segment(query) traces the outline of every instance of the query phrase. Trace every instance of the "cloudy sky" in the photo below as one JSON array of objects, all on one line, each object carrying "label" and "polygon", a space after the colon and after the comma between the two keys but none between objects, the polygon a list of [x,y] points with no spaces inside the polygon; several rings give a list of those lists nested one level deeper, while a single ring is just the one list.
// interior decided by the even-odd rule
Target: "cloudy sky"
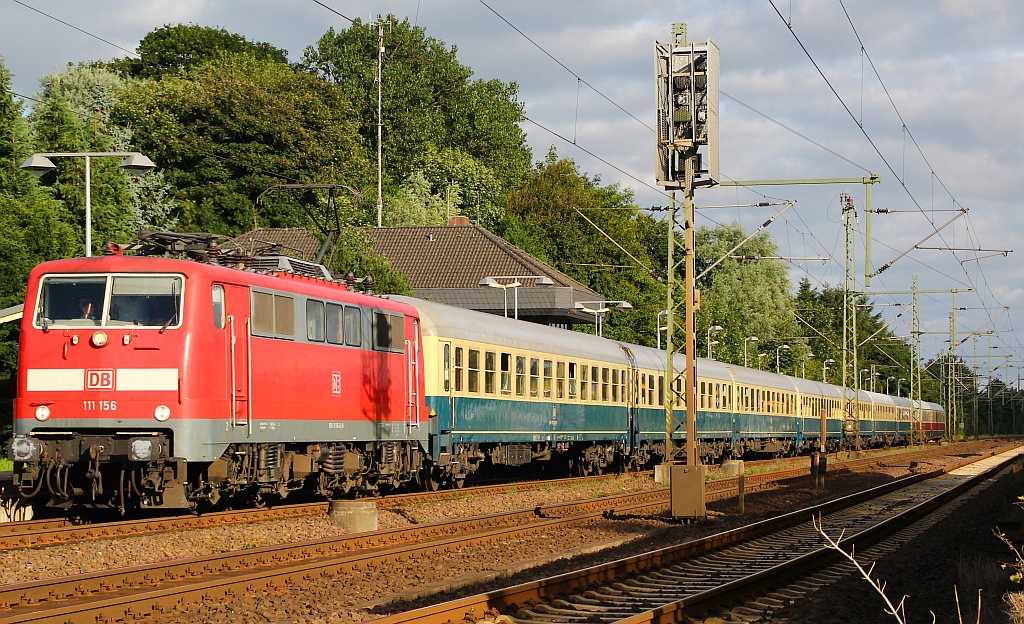
[{"label": "cloudy sky", "polygon": [[[996,377],[1015,379],[1019,372],[1005,363],[1023,362],[1024,299],[1019,272],[1024,215],[1017,205],[1019,172],[1024,172],[1024,57],[1024,2],[1013,0],[778,0],[525,2],[504,0],[321,0],[338,14],[370,20],[388,12],[423,26],[429,35],[458,48],[458,58],[481,78],[516,82],[530,122],[523,123],[537,161],[553,146],[589,174],[633,189],[639,206],[664,206],[669,198],[654,185],[654,42],[670,40],[672,22],[686,22],[690,41],[712,40],[721,50],[721,171],[727,180],[859,179],[873,172],[881,177],[871,192],[872,206],[894,212],[872,215],[871,271],[918,247],[969,249],[965,251],[915,249],[871,281],[869,292],[910,290],[914,274],[922,291],[975,290],[957,294],[959,338],[978,330],[977,352],[987,358],[990,340]],[[311,0],[284,2],[264,0],[76,0],[0,0],[0,53],[14,76],[13,90],[26,96],[36,92],[39,77],[73,62],[124,56],[147,32],[165,24],[188,23],[218,27],[286,49],[294,61],[330,27],[346,28],[350,22]],[[792,261],[792,279],[809,278],[813,284],[842,284],[844,248],[839,199],[843,192],[853,196],[858,213],[857,238],[858,288],[864,288],[865,186],[849,183],[790,186],[725,187],[697,191],[698,225],[738,221],[752,231],[782,207],[750,208],[748,204],[793,200],[798,203],[769,227],[785,258],[828,257],[828,262]],[[922,347],[926,358],[948,349],[952,294],[921,294]],[[890,327],[899,335],[910,335],[910,295],[874,295],[887,319],[905,311]],[[968,339],[958,349],[973,358],[976,340]],[[961,208],[969,211],[943,229]]]}]

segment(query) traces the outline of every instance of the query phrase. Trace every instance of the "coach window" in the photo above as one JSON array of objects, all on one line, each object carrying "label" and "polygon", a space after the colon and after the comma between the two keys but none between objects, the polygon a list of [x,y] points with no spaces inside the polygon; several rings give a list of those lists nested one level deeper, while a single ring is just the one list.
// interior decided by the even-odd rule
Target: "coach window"
[{"label": "coach window", "polygon": [[480,389],[479,383],[480,365],[480,351],[475,349],[470,349],[468,355],[468,391],[471,393],[479,393]]},{"label": "coach window", "polygon": [[[326,337],[328,343],[338,345],[343,344],[343,325],[344,309],[342,306],[328,303],[326,306],[326,326],[327,330]],[[445,346],[450,349],[450,345]],[[450,356],[450,353],[445,354]]]},{"label": "coach window", "polygon": [[544,360],[543,366],[544,384],[544,397],[549,398],[552,396],[552,388],[553,364],[551,360]]},{"label": "coach window", "polygon": [[350,346],[361,346],[361,316],[359,307],[349,306],[345,306],[345,320],[344,329],[345,343]]},{"label": "coach window", "polygon": [[577,366],[575,362],[568,362],[568,390],[569,398],[572,399],[576,398],[577,392]]},{"label": "coach window", "polygon": [[539,397],[540,362],[538,358],[530,358],[530,397]]},{"label": "coach window", "polygon": [[657,390],[657,394],[658,398],[657,403],[660,406],[664,407],[664,378],[663,374],[658,376]]},{"label": "coach window", "polygon": [[325,342],[325,305],[322,301],[307,300],[306,305],[306,317],[307,339],[312,342]]},{"label": "coach window", "polygon": [[580,401],[587,401],[588,399],[589,382],[588,375],[589,366],[583,363],[580,367]]},{"label": "coach window", "polygon": [[704,381],[699,382],[698,403],[698,407],[702,409],[705,408],[705,392],[706,390]]},{"label": "coach window", "polygon": [[654,391],[655,384],[654,375],[648,375],[648,394],[649,392],[648,400],[648,404],[653,405],[655,404]]},{"label": "coach window", "polygon": [[516,396],[525,396],[526,362],[526,358],[523,356],[516,356]]},{"label": "coach window", "polygon": [[566,373],[565,366],[565,362],[559,361],[556,364],[556,398],[561,399],[565,399],[565,379]]},{"label": "coach window", "polygon": [[511,354],[507,353],[501,353],[500,358],[500,370],[501,374],[500,381],[501,394],[511,394]]},{"label": "coach window", "polygon": [[464,352],[463,347],[455,347],[455,354],[454,362],[455,368],[455,391],[460,393],[463,389]]},{"label": "coach window", "polygon": [[494,394],[496,391],[495,385],[496,379],[496,352],[487,351],[485,354],[485,369],[484,380],[485,392],[488,394]]},{"label": "coach window", "polygon": [[612,369],[612,402],[617,403],[619,402],[619,369]]},{"label": "coach window", "polygon": [[621,400],[624,404],[628,400],[627,393],[627,377],[626,370],[622,369],[624,370],[620,370],[620,394]]},{"label": "coach window", "polygon": [[214,285],[212,291],[213,312],[215,328],[222,329],[226,326],[225,299],[224,287],[220,285]]},{"label": "coach window", "polygon": [[600,372],[600,368],[594,365],[591,369],[591,399],[594,401],[599,401],[599,390]]},{"label": "coach window", "polygon": [[610,395],[610,370],[607,368],[601,368],[601,402],[608,402]]}]

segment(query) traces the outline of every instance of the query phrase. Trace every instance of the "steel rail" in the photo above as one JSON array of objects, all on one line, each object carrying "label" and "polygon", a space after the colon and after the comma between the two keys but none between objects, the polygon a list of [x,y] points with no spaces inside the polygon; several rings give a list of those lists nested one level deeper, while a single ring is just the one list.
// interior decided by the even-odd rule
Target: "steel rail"
[{"label": "steel rail", "polygon": [[[680,622],[684,611],[691,615],[713,603],[747,594],[767,580],[778,580],[781,576],[817,564],[818,559],[836,553],[823,546],[789,557],[784,545],[776,540],[776,534],[806,525],[809,516],[825,516],[922,482],[929,482],[973,462],[966,460],[959,465],[909,477],[864,492],[698,540],[574,572],[505,589],[376,619],[375,624],[437,624],[461,620],[469,613],[479,622],[493,621],[504,610],[516,605],[530,605],[530,609],[515,616],[526,620],[539,613],[545,622],[580,621],[582,610],[602,615],[602,621],[618,621],[630,624]],[[755,561],[751,557],[736,555],[734,565],[714,567],[727,582],[707,580],[708,589],[675,599],[664,600],[655,608],[642,608],[643,586],[653,571],[689,560],[710,568],[713,555],[728,546],[742,545],[747,552],[760,547],[747,542],[772,535],[771,543],[763,547],[773,557],[784,561],[747,573]],[[1019,456],[1018,450],[1002,454],[1002,459],[978,458],[993,463],[986,470],[962,481],[928,502],[914,505],[871,527],[846,536],[842,542],[846,546],[880,538],[884,532],[932,509],[1003,468]],[[608,595],[626,595],[628,599],[619,619]],[[569,616],[567,606],[583,606]],[[731,580],[723,570],[739,571]],[[863,513],[848,516],[850,523]],[[636,582],[626,582],[632,576]]]}]

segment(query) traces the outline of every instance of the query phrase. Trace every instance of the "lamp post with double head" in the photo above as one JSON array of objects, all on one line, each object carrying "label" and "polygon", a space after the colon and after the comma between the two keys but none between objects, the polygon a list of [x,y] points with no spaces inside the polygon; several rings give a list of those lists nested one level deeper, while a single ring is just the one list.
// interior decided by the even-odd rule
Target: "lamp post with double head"
[{"label": "lamp post with double head", "polygon": [[781,350],[790,350],[790,346],[787,344],[783,344],[776,349],[776,373],[780,375],[780,354]]},{"label": "lamp post with double head", "polygon": [[886,378],[886,395],[889,395],[889,382],[891,381],[895,381],[896,379],[894,376],[890,376]]},{"label": "lamp post with double head", "polygon": [[707,331],[707,357],[709,360],[712,359],[712,349],[711,351],[712,342],[710,336],[712,332],[721,332],[724,328],[720,325],[714,325],[709,327]]},{"label": "lamp post with double head", "polygon": [[823,361],[823,382],[827,384],[827,369],[829,364],[834,364],[837,362],[833,359],[830,358]]},{"label": "lamp post with double head", "polygon": [[816,356],[813,352],[808,352],[806,357],[801,363],[801,368],[802,378],[806,379],[806,362],[808,359],[812,359]]},{"label": "lamp post with double head", "polygon": [[[633,306],[628,302],[623,300],[613,301],[603,300],[605,301],[581,301],[575,303],[574,308],[586,313],[590,313],[595,315],[595,320],[596,332],[598,336],[603,336],[603,315],[612,309],[627,310],[632,309]],[[587,307],[591,305],[598,306],[594,308]]]},{"label": "lamp post with double head", "polygon": [[96,157],[123,157],[120,167],[125,170],[140,173],[145,173],[155,169],[155,164],[147,157],[137,152],[57,152],[53,153],[36,153],[26,159],[19,168],[38,178],[57,168],[49,158],[64,157],[82,157],[85,161],[85,256],[90,258],[91,254],[92,233],[91,196],[91,158]]},{"label": "lamp post with double head", "polygon": [[661,318],[668,315],[668,310],[662,310],[657,313],[656,318],[656,341],[657,349],[660,350],[661,348],[661,342],[660,337],[661,333],[664,329],[661,324]]},{"label": "lamp post with double head", "polygon": [[750,336],[744,339],[744,367],[748,367],[748,358],[747,347],[748,343],[752,342],[756,342],[759,340],[757,336]]},{"label": "lamp post with double head", "polygon": [[897,397],[901,396],[900,395],[900,387],[901,383],[907,381],[905,378],[899,378],[897,381]]},{"label": "lamp post with double head", "polygon": [[[553,280],[546,276],[534,275],[528,276],[491,276],[485,277],[478,282],[478,285],[503,289],[504,309],[504,315],[507,319],[507,289],[512,288],[514,292],[514,318],[518,320],[518,288],[524,285],[518,280],[534,280],[534,286],[550,286],[554,284]],[[512,280],[511,282],[499,281],[500,280]]]}]

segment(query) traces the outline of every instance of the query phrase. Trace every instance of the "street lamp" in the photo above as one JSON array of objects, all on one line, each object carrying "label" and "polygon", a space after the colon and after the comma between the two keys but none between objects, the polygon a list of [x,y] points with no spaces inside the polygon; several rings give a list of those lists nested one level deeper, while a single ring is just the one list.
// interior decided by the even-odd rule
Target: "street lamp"
[{"label": "street lamp", "polygon": [[762,367],[761,361],[763,361],[763,358],[767,357],[770,354],[766,353],[757,353],[758,357],[757,369],[759,370],[763,370],[763,365]]},{"label": "street lamp", "polygon": [[864,387],[864,383],[863,376],[868,373],[870,373],[870,369],[861,369],[860,374],[858,378],[859,384],[859,388],[863,388]]},{"label": "street lamp", "polygon": [[790,350],[789,344],[784,344],[776,349],[776,370],[777,374],[780,374],[780,354],[781,350]]},{"label": "street lamp", "polygon": [[[507,318],[507,289],[512,288],[514,292],[514,318],[518,321],[518,288],[523,285],[519,280],[535,280],[535,286],[550,286],[554,284],[552,280],[545,276],[534,275],[530,276],[491,276],[485,277],[478,282],[478,285],[503,289],[504,309],[504,317]],[[511,282],[504,283],[497,280],[514,280]]]},{"label": "street lamp", "polygon": [[816,356],[813,352],[809,352],[806,358],[801,362],[801,366],[802,378],[806,379],[806,371],[805,367],[807,359],[812,359]]},{"label": "street lamp", "polygon": [[36,153],[26,159],[19,168],[38,178],[57,168],[49,158],[56,157],[85,157],[85,257],[91,257],[91,158],[112,156],[125,157],[119,166],[123,169],[139,173],[145,173],[153,170],[156,166],[149,158],[137,152],[65,152],[61,153]]},{"label": "street lamp", "polygon": [[707,357],[709,360],[712,359],[711,350],[712,343],[710,337],[711,332],[719,332],[723,330],[723,327],[719,325],[714,325],[709,327],[707,331]]},{"label": "street lamp", "polygon": [[661,323],[661,318],[668,315],[668,310],[662,310],[657,313],[656,318],[656,341],[657,347],[660,351],[661,346],[660,342],[660,337],[662,329],[667,329],[667,324],[665,328],[662,328]]},{"label": "street lamp", "polygon": [[889,376],[886,380],[886,395],[889,395],[889,383],[890,381],[894,381],[897,379],[893,376]]},{"label": "street lamp", "polygon": [[[602,300],[604,301],[583,301],[575,303],[574,308],[586,313],[591,313],[595,315],[595,321],[596,331],[598,336],[603,336],[603,322],[602,324],[603,315],[612,309],[606,306],[613,304],[615,309],[626,310],[634,308],[629,302],[620,300],[616,301]],[[591,308],[586,306],[594,305],[599,307]]]},{"label": "street lamp", "polygon": [[833,359],[830,358],[823,361],[823,382],[827,383],[827,369],[829,364],[834,364],[837,362]]},{"label": "street lamp", "polygon": [[871,392],[875,392],[875,379],[882,376],[882,374],[877,372],[872,372],[870,378],[870,388]]},{"label": "street lamp", "polygon": [[897,397],[901,396],[900,395],[900,387],[901,383],[907,381],[905,378],[899,378],[897,381]]},{"label": "street lamp", "polygon": [[750,336],[744,339],[744,367],[748,367],[747,346],[749,342],[756,342],[759,340],[757,336]]}]

